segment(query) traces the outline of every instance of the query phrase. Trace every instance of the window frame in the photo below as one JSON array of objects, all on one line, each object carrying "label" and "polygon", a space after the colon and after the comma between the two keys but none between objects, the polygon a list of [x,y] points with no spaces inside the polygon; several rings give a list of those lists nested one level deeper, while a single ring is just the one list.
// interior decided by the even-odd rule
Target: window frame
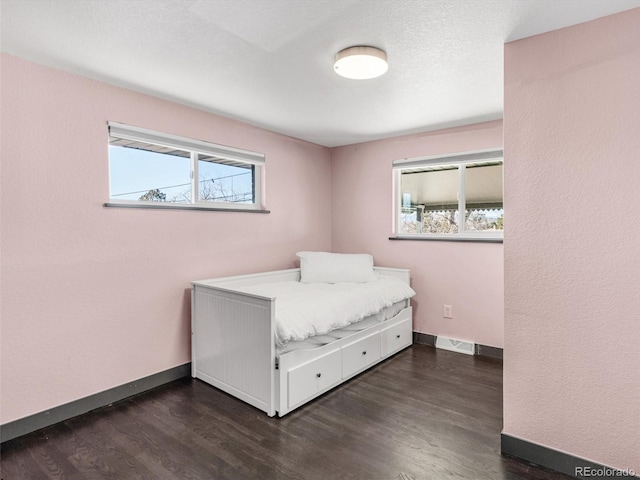
[{"label": "window frame", "polygon": [[[114,199],[111,195],[111,171],[109,167],[109,201],[103,204],[107,207],[142,208],[165,209],[228,211],[270,213],[264,209],[263,185],[264,177],[265,155],[260,153],[188,138],[147,129],[109,121],[107,142],[109,146],[109,137],[115,137],[121,139],[147,143],[153,145],[181,150],[189,153],[190,165],[191,199],[189,203],[167,202],[159,202],[147,200],[121,199]],[[199,198],[199,155],[213,156],[234,162],[253,166],[253,203],[244,203],[205,200]]]},{"label": "window frame", "polygon": [[[466,168],[460,168],[469,164],[495,161],[500,160],[504,169],[504,153],[502,149],[489,149],[445,155],[400,159],[393,162],[393,231],[390,239],[397,240],[429,240],[452,241],[481,242],[502,242],[504,237],[504,230],[496,231],[474,231],[465,229],[466,217],[465,172]],[[402,171],[423,167],[448,166],[458,166],[458,195],[459,229],[457,233],[401,233],[402,211]],[[504,183],[503,185],[503,211],[504,209]]]}]

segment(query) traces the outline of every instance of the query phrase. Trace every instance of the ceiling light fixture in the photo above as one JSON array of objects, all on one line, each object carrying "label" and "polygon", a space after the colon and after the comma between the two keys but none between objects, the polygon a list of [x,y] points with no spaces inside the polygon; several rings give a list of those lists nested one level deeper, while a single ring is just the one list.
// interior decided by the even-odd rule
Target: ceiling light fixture
[{"label": "ceiling light fixture", "polygon": [[352,79],[369,79],[378,77],[384,74],[388,68],[386,53],[378,48],[367,46],[354,46],[342,50],[336,54],[335,59],[334,68],[335,72],[344,77]]}]

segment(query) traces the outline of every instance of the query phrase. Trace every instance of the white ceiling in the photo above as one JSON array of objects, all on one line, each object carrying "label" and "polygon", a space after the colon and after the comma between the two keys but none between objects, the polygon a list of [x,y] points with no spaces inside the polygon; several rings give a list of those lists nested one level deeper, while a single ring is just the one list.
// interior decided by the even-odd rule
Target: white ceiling
[{"label": "white ceiling", "polygon": [[[503,106],[503,43],[640,6],[640,0],[1,0],[2,51],[27,59],[203,109],[326,146],[336,146],[416,132],[501,118]],[[362,81],[344,79],[333,72],[332,65],[335,52],[352,45],[371,45],[387,51],[390,71],[380,78]]]}]

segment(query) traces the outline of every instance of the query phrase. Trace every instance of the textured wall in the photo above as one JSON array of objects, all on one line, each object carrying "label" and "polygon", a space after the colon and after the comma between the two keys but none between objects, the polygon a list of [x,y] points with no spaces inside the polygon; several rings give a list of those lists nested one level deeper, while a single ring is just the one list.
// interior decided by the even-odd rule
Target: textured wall
[{"label": "textured wall", "polygon": [[505,196],[507,229],[505,239],[505,314],[504,433],[613,467],[640,470],[640,224],[637,212],[640,180],[640,8],[509,44],[505,47]]},{"label": "textured wall", "polygon": [[[469,126],[400,137],[332,149],[333,250],[339,252],[367,252],[373,254],[377,265],[411,268],[412,285],[418,294],[414,299],[414,330],[434,335],[442,335],[497,347],[503,347],[503,244],[445,242],[439,241],[389,241],[393,223],[392,190],[392,162],[396,159],[456,153],[481,149],[502,148],[502,122],[494,121]],[[443,304],[453,305],[454,319],[442,319]]]},{"label": "textured wall", "polygon": [[[331,249],[330,150],[183,106],[26,62],[11,56],[2,55],[2,237],[1,246],[2,266],[1,423],[11,421],[190,361],[189,280],[293,267],[296,250]],[[103,208],[109,196],[106,122],[110,120],[266,153],[267,214]]]}]

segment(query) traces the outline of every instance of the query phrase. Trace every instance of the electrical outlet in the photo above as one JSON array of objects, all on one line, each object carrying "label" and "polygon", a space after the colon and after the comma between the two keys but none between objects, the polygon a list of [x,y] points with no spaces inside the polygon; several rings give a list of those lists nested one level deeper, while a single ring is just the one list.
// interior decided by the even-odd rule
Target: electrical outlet
[{"label": "electrical outlet", "polygon": [[452,319],[453,318],[452,307],[451,305],[446,305],[445,303],[443,310],[443,317],[446,318]]}]

